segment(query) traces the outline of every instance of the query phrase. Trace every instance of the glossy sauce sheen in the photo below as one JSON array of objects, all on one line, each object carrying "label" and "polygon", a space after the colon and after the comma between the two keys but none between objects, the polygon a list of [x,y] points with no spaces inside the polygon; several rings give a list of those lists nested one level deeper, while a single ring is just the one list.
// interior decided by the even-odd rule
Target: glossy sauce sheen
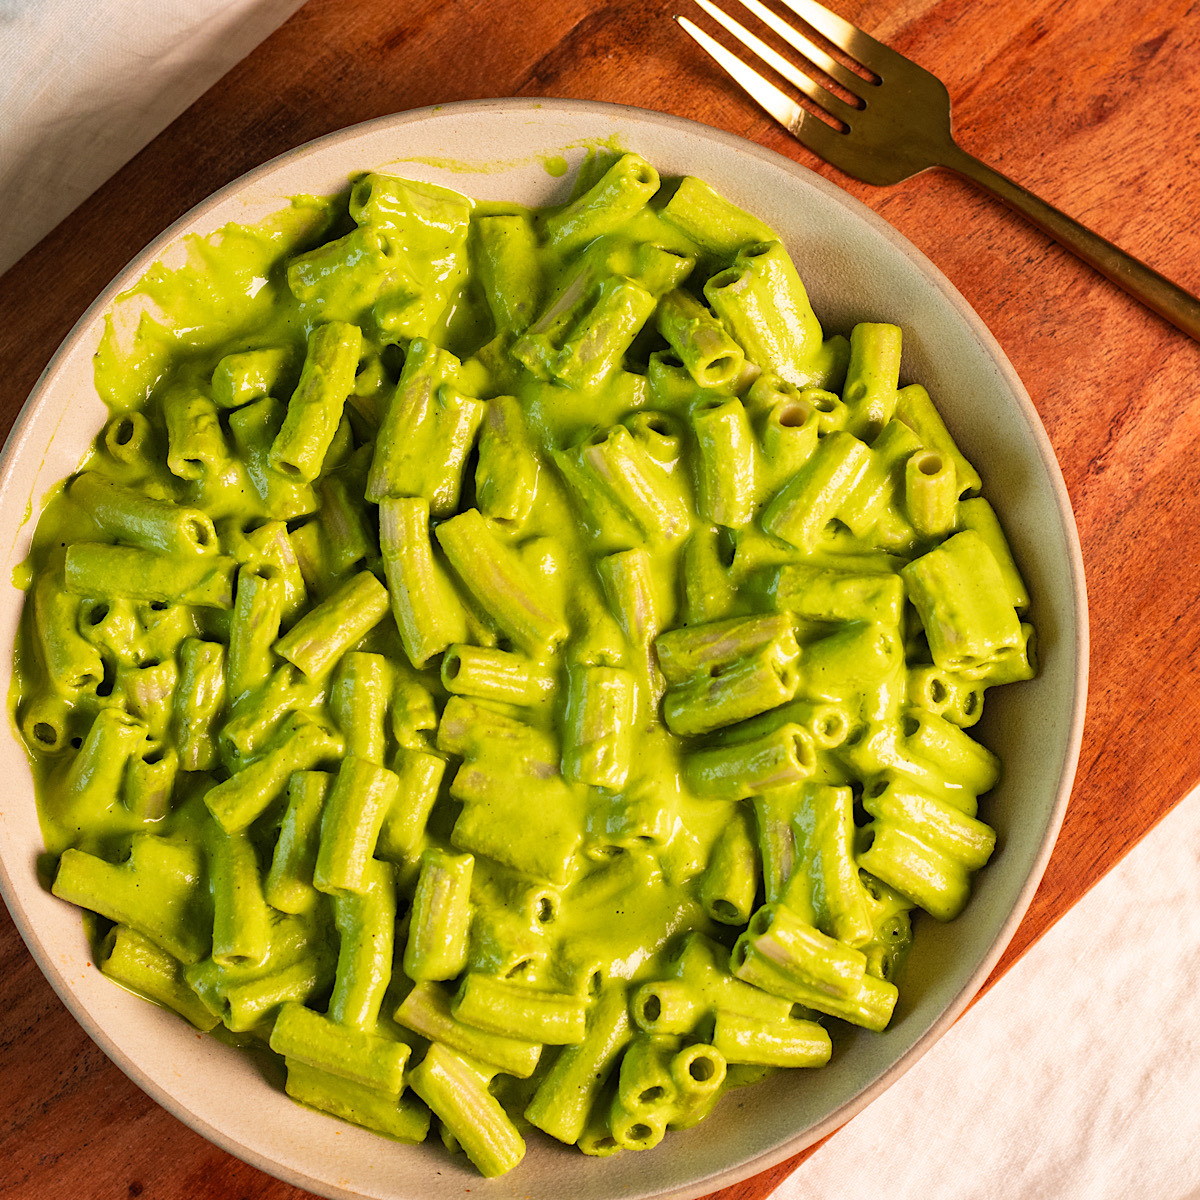
[{"label": "glossy sauce sheen", "polygon": [[[662,724],[656,656],[642,660],[618,621],[597,566],[606,556],[644,548],[656,631],[776,611],[784,567],[801,562],[846,575],[890,577],[941,539],[855,537],[841,520],[825,524],[808,553],[762,529],[762,519],[795,474],[773,472],[760,445],[753,455],[752,518],[712,535],[719,595],[684,588],[686,547],[708,523],[696,513],[705,470],[694,440],[695,405],[708,399],[673,361],[649,318],[613,370],[573,388],[521,368],[513,356],[514,333],[499,330],[481,282],[476,243],[433,221],[406,226],[403,247],[424,299],[404,310],[402,334],[383,329],[377,281],[332,288],[324,278],[312,298],[297,301],[285,270],[298,254],[355,231],[342,203],[305,200],[254,231],[231,227],[208,239],[189,239],[189,265],[155,269],[118,305],[96,359],[96,388],[112,410],[119,444],[122,413],[147,415],[154,455],[124,465],[101,442],[81,469],[211,517],[221,554],[251,565],[264,557],[254,532],[282,519],[289,535],[324,515],[322,479],[341,481],[372,534],[366,554],[342,562],[328,524],[321,531],[322,568],[304,571],[308,600],[283,618],[283,634],[308,608],[363,571],[384,579],[372,505],[362,503],[375,428],[392,401],[406,346],[418,336],[462,360],[454,385],[470,397],[514,396],[538,451],[534,501],[523,519],[487,523],[565,634],[530,652],[467,596],[471,641],[518,653],[554,684],[541,697],[522,705],[470,700],[539,732],[557,759],[571,721],[572,672],[604,667],[637,679],[628,768],[610,788],[531,771],[523,743],[488,750],[492,773],[509,781],[494,857],[454,833],[464,807],[453,782],[460,762],[454,752],[421,841],[391,856],[402,918],[415,891],[424,850],[475,851],[467,972],[522,981],[554,994],[590,995],[598,988],[672,977],[683,934],[696,931],[726,950],[748,922],[716,922],[704,897],[726,831],[742,822],[763,856],[765,804],[752,807],[750,792],[690,787],[684,765],[697,752],[743,741],[765,708],[746,713],[749,722],[681,738]],[[168,469],[163,396],[186,385],[207,393],[216,365],[229,354],[265,347],[292,349],[276,398],[287,401],[313,328],[329,321],[357,324],[364,336],[354,391],[316,483],[318,500],[283,518],[257,485],[254,466],[236,456],[226,410],[219,431],[228,455],[187,481]],[[205,793],[255,760],[225,743],[220,766],[177,775],[166,815],[137,819],[119,797],[81,823],[72,802],[74,750],[101,711],[130,705],[126,684],[142,668],[175,658],[185,637],[229,643],[229,608],[81,597],[77,628],[102,652],[104,679],[73,696],[61,751],[31,754],[46,848],[55,856],[72,847],[117,863],[128,853],[131,835],[151,833],[192,849],[203,864],[213,833]],[[945,707],[930,715],[917,690],[934,666],[911,605],[894,633],[899,660],[884,672],[871,661],[879,646],[868,637],[838,658],[836,682],[805,674],[806,661],[824,662],[846,622],[791,617],[801,677],[786,697],[842,707],[849,726],[835,746],[814,745],[807,779],[818,788],[870,787],[911,761],[894,747],[862,760],[843,746],[937,734]],[[598,431],[624,426],[645,446],[677,438],[680,449],[656,460],[670,512],[651,535],[580,503],[561,460]],[[429,694],[438,713],[448,701],[436,653],[420,671],[410,665],[390,614],[353,648],[387,659],[390,683],[382,762],[393,767],[400,750],[435,752],[440,742],[430,722],[406,721],[398,696]],[[689,289],[729,265],[659,213],[670,190],[604,233],[602,280],[636,277],[646,245],[690,263]],[[58,571],[67,545],[112,540],[65,489],[51,499],[38,522],[29,563],[34,582]],[[869,932],[857,938],[872,974],[895,978],[907,943],[908,899],[876,880],[870,883]],[[532,268],[538,313],[564,292],[592,242],[555,249],[543,240]],[[20,721],[48,688],[30,603],[17,646],[16,712]],[[307,912],[272,919],[308,943],[337,949],[338,937],[328,901],[321,895]],[[963,781],[914,752],[930,789],[973,819],[980,778]],[[338,737],[330,671],[298,687],[290,707],[311,712]],[[404,924],[396,938],[397,960],[375,1033],[424,1045],[390,1019],[411,985],[399,970]],[[279,837],[284,802],[276,800],[248,827],[264,875]],[[830,934],[826,900],[791,889],[799,917]],[[473,509],[478,446],[467,457],[455,514]],[[168,695],[162,712],[142,714],[165,728],[148,755],[169,744],[177,729]],[[809,383],[835,399],[841,385],[836,364]],[[514,206],[475,204],[471,216],[529,215]],[[870,816],[858,806],[855,849],[867,851]],[[747,397],[756,371],[711,394]],[[586,164],[577,194],[599,179],[608,159]],[[550,895],[548,910],[521,915],[530,893]],[[755,904],[775,901],[760,861]],[[311,1008],[325,1010],[328,982],[304,998]],[[747,1082],[762,1070],[746,1063],[727,1082]],[[686,1041],[706,1045],[710,1029],[701,1020]],[[969,528],[960,505],[949,533]],[[529,217],[543,234],[554,212]],[[268,1037],[273,1013],[251,1031]],[[548,1047],[533,1085],[554,1060]],[[757,239],[770,230],[746,217]],[[167,321],[137,319],[143,307]]]}]

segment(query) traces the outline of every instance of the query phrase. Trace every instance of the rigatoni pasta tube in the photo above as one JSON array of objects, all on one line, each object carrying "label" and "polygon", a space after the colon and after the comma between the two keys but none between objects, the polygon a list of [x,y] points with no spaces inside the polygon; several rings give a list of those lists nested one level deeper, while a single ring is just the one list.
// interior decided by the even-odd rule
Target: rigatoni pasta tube
[{"label": "rigatoni pasta tube", "polygon": [[32,596],[34,632],[37,646],[51,686],[62,695],[73,695],[85,689],[94,689],[103,679],[104,669],[99,651],[80,634],[78,626],[80,598],[63,588],[61,580],[53,573],[47,571],[34,584]]},{"label": "rigatoni pasta tube", "polygon": [[85,471],[74,480],[69,489],[70,498],[86,510],[102,531],[133,545],[167,554],[208,553],[216,549],[217,537],[211,518],[200,509],[180,505],[148,496],[138,490],[115,483],[94,472]]},{"label": "rigatoni pasta tube", "polygon": [[795,840],[796,866],[782,894],[783,902],[798,914],[804,914],[822,931],[848,946],[862,947],[873,938],[868,899],[859,876],[859,865],[854,852],[855,829],[852,789],[808,782],[803,787],[790,817]]},{"label": "rigatoni pasta tube", "polygon": [[599,561],[597,568],[609,607],[622,629],[630,646],[633,671],[639,690],[639,702],[652,710],[656,709],[664,687],[664,681],[652,646],[659,629],[650,556],[644,549],[639,548],[609,555]]},{"label": "rigatoni pasta tube", "polygon": [[23,702],[18,713],[18,720],[21,733],[27,744],[45,753],[54,753],[63,749],[68,739],[69,708],[65,698],[52,690],[31,697]]},{"label": "rigatoni pasta tube", "polygon": [[[858,950],[849,947],[799,918],[784,904],[767,905],[757,911],[739,940],[772,962],[777,969],[805,984],[843,998],[856,995],[865,972],[865,956]],[[734,960],[735,968],[740,956],[735,948]]]},{"label": "rigatoni pasta tube", "polygon": [[764,529],[809,554],[815,549],[823,531],[861,479],[870,464],[870,454],[866,445],[848,433],[836,431],[822,439],[814,453],[768,504],[762,519]]},{"label": "rigatoni pasta tube", "polygon": [[988,861],[996,843],[996,832],[983,822],[964,813],[958,808],[934,796],[928,795],[898,778],[885,776],[864,791],[863,802],[866,811],[876,819],[909,826],[933,847],[957,860],[968,870],[978,870]]},{"label": "rigatoni pasta tube", "polygon": [[739,811],[734,814],[717,839],[708,864],[700,883],[700,899],[710,917],[721,924],[740,925],[747,923],[752,910],[759,880],[758,856],[744,814]]},{"label": "rigatoni pasta tube", "polygon": [[318,499],[312,486],[297,476],[287,475],[272,466],[269,459],[270,449],[286,420],[286,408],[283,402],[273,397],[265,397],[233,411],[228,415],[228,422],[242,466],[261,504],[273,518],[288,521],[317,510]]},{"label": "rigatoni pasta tube", "polygon": [[146,456],[154,441],[154,435],[149,422],[142,411],[132,410],[111,418],[105,426],[100,438],[101,444],[114,461],[121,464],[133,464]]},{"label": "rigatoni pasta tube", "polygon": [[413,436],[420,439],[424,452],[412,454],[406,489],[429,498],[431,513],[436,516],[450,515],[458,509],[464,465],[474,445],[476,434],[487,407],[485,403],[467,395],[449,383],[443,383],[435,391],[428,418]]},{"label": "rigatoni pasta tube", "polygon": [[713,671],[727,666],[764,646],[790,636],[794,637],[792,621],[788,614],[779,612],[690,625],[668,630],[660,634],[655,642],[660,667],[669,684],[681,684],[700,671]]},{"label": "rigatoni pasta tube", "polygon": [[[673,1105],[677,1095],[677,1087],[670,1068],[670,1062],[679,1048],[679,1039],[670,1035],[638,1032],[622,1056],[617,1088],[617,1103],[630,1116],[652,1117],[654,1111]],[[614,1135],[621,1139],[615,1128]]]},{"label": "rigatoni pasta tube", "polygon": [[629,1003],[630,1012],[638,1028],[650,1033],[686,1034],[694,1029],[708,1010],[708,1005],[697,989],[688,982],[668,979],[644,984],[633,993]]},{"label": "rigatoni pasta tube", "polygon": [[397,793],[399,781],[395,774],[379,765],[349,754],[342,761],[325,805],[322,817],[320,844],[313,877],[314,886],[319,890],[330,893],[348,892],[362,893],[370,884],[372,860],[381,825]]},{"label": "rigatoni pasta tube", "polygon": [[470,887],[474,858],[469,854],[455,855],[431,846],[422,855],[420,873],[413,902],[408,939],[404,953],[404,970],[413,981],[443,980],[453,978],[461,971],[466,961],[468,928],[470,923]]},{"label": "rigatoni pasta tube", "polygon": [[603,990],[589,1008],[585,1035],[582,1041],[563,1050],[543,1079],[525,1111],[525,1117],[530,1123],[564,1143],[571,1144],[580,1138],[589,1113],[608,1075],[634,1034],[628,1016],[625,984],[618,982]]},{"label": "rigatoni pasta tube", "polygon": [[387,497],[422,494],[412,490],[410,482],[413,472],[422,470],[429,443],[437,425],[438,391],[444,383],[457,383],[460,379],[460,363],[456,357],[424,337],[415,339],[410,345],[396,389],[386,408],[377,436],[365,493],[367,500],[377,503]]},{"label": "rigatoni pasta tube", "polygon": [[396,795],[381,826],[376,853],[383,859],[399,861],[408,857],[416,850],[425,831],[426,823],[436,801],[446,765],[445,758],[402,745],[396,752],[392,768],[399,781]]},{"label": "rigatoni pasta tube", "polygon": [[564,777],[574,782],[617,790],[624,785],[630,769],[636,686],[632,673],[619,668],[579,665],[568,669],[567,708],[564,724],[562,767]]},{"label": "rigatoni pasta tube", "polygon": [[324,475],[319,482],[318,493],[321,501],[318,517],[324,536],[324,543],[329,555],[329,565],[333,574],[341,575],[356,565],[376,555],[376,539],[361,495],[352,494],[351,484],[338,474]]},{"label": "rigatoni pasta tube", "polygon": [[229,834],[214,823],[208,829],[209,877],[213,903],[213,935],[212,958],[221,965],[261,965],[266,958],[270,937],[270,912],[263,894],[263,886],[255,848],[244,832]]},{"label": "rigatoni pasta tube", "polygon": [[796,269],[782,243],[771,240],[742,247],[733,266],[711,277],[704,285],[704,296],[744,351],[748,360],[796,385],[804,386],[816,380],[810,364],[822,346],[822,331]]},{"label": "rigatoni pasta tube", "polygon": [[701,179],[685,175],[662,211],[663,219],[675,226],[717,258],[732,259],[744,245],[763,241],[774,237],[773,231],[760,219],[734,205]]},{"label": "rigatoni pasta tube", "polygon": [[406,654],[413,665],[419,668],[452,643],[465,641],[467,637],[466,613],[444,569],[434,557],[430,533],[428,502],[421,498],[397,498],[380,501],[380,542],[393,612]]},{"label": "rigatoni pasta tube", "polygon": [[409,1075],[409,1084],[446,1126],[475,1166],[486,1177],[494,1177],[509,1171],[522,1160],[525,1150],[524,1141],[498,1101],[487,1089],[487,1076],[465,1059],[442,1045],[433,1043],[422,1061]]},{"label": "rigatoni pasta tube", "polygon": [[724,800],[740,800],[763,791],[802,781],[811,775],[816,765],[816,755],[810,732],[798,725],[786,724],[776,730],[746,742],[694,751],[685,758],[684,777],[690,786],[700,797]]},{"label": "rigatoni pasta tube", "polygon": [[835,632],[806,645],[803,659],[804,693],[808,698],[835,701],[861,698],[868,715],[876,719],[893,716],[903,694],[903,648],[897,630],[887,625],[855,621],[844,623]]},{"label": "rigatoni pasta tube", "polygon": [[918,533],[927,538],[943,537],[950,532],[954,525],[958,492],[953,463],[936,452],[920,452],[914,454],[907,460],[905,468],[905,504],[909,519]]},{"label": "rigatoni pasta tube", "polygon": [[215,403],[221,408],[232,409],[261,398],[277,394],[277,390],[293,367],[294,350],[288,346],[269,346],[225,355],[214,369],[211,379],[211,392]]},{"label": "rigatoni pasta tube", "polygon": [[891,1019],[898,996],[895,985],[866,973],[861,978],[857,992],[849,996],[838,995],[803,980],[794,973],[780,968],[772,958],[739,939],[734,948],[734,972],[739,979],[751,982],[758,988],[820,1012],[878,1032],[886,1028]]},{"label": "rigatoni pasta tube", "polygon": [[400,1143],[417,1144],[426,1140],[430,1124],[430,1112],[422,1102],[407,1095],[397,1099],[388,1094],[315,1068],[297,1060],[286,1059],[286,1092],[294,1101],[373,1131]]},{"label": "rigatoni pasta tube", "polygon": [[802,791],[802,784],[767,791],[752,800],[764,892],[765,903],[770,904],[782,898],[786,886],[794,870],[796,861],[796,847],[791,818]]},{"label": "rigatoni pasta tube", "polygon": [[586,999],[572,993],[555,992],[475,972],[467,972],[450,1009],[458,1020],[482,1029],[548,1045],[568,1045],[581,1043],[585,1038],[588,1006]]},{"label": "rigatoni pasta tube", "polygon": [[960,863],[936,849],[904,827],[886,822],[878,822],[869,828],[870,846],[858,857],[863,867],[940,921],[951,921],[966,905],[970,892],[969,874]]},{"label": "rigatoni pasta tube", "polygon": [[818,410],[801,397],[779,399],[759,420],[760,430],[758,436],[760,470],[756,479],[756,494],[770,495],[795,474],[812,455],[817,447],[820,424]]},{"label": "rigatoni pasta tube", "polygon": [[754,508],[756,471],[756,443],[744,406],[735,396],[704,401],[697,404],[692,410],[692,424],[698,448],[697,473],[697,506],[700,517],[719,525],[736,528],[749,524]]},{"label": "rigatoni pasta tube", "polygon": [[901,351],[901,330],[895,325],[876,323],[858,323],[852,330],[850,338],[850,359],[842,396],[850,411],[846,431],[871,442],[891,419],[896,407]]},{"label": "rigatoni pasta tube", "polygon": [[720,1097],[727,1075],[727,1060],[716,1046],[706,1042],[695,1042],[681,1048],[670,1061],[670,1071],[678,1090],[675,1110],[668,1122],[668,1130],[689,1129],[709,1115]]},{"label": "rigatoni pasta tube", "polygon": [[907,585],[909,598],[920,615],[934,662],[942,668],[971,672],[1021,644],[1020,622],[1009,597],[1008,587],[994,556],[978,533],[968,528],[904,567],[900,573]]},{"label": "rigatoni pasta tube", "polygon": [[500,541],[477,509],[470,509],[439,525],[435,534],[452,566],[479,603],[508,637],[527,653],[536,656],[562,639],[568,631],[562,619],[546,601],[544,589],[538,589],[515,551]]},{"label": "rigatoni pasta tube", "polygon": [[563,209],[547,217],[543,222],[543,233],[548,243],[562,251],[578,248],[600,235],[618,227],[633,213],[644,205],[659,187],[659,176],[654,167],[638,154],[623,154],[594,186]]},{"label": "rigatoni pasta tube", "polygon": [[736,1014],[717,1014],[712,1041],[728,1063],[749,1063],[783,1067],[821,1067],[829,1061],[832,1051],[832,1042],[828,1031],[814,1021],[794,1020],[782,1025],[759,1021]]},{"label": "rigatoni pasta tube", "polygon": [[229,649],[226,665],[226,686],[232,702],[266,681],[273,667],[272,645],[278,637],[284,602],[282,581],[273,569],[244,566],[238,572],[236,593],[230,625]]},{"label": "rigatoni pasta tube", "polygon": [[220,555],[166,555],[134,547],[85,542],[68,545],[65,560],[66,584],[70,592],[91,598],[122,597],[166,604],[188,604],[202,607],[229,608],[233,601],[233,577],[238,565],[233,559]]},{"label": "rigatoni pasta tube", "polygon": [[497,332],[521,332],[532,320],[539,309],[543,282],[537,252],[537,235],[531,217],[525,213],[479,215],[473,222],[480,280]]},{"label": "rigatoni pasta tube", "polygon": [[218,470],[228,460],[228,450],[220,424],[216,407],[206,395],[194,388],[181,386],[170,389],[162,401],[162,410],[165,420],[168,440],[167,463],[169,470],[181,479],[194,481]]},{"label": "rigatoni pasta tube", "polygon": [[79,750],[69,765],[61,791],[59,819],[80,830],[92,824],[103,825],[118,803],[121,779],[127,763],[145,741],[147,730],[145,723],[117,708],[106,708],[97,713]]},{"label": "rigatoni pasta tube", "polygon": [[392,976],[396,913],[396,895],[392,867],[372,859],[363,872],[363,889],[359,892],[341,892],[333,897],[334,922],[340,937],[333,992],[329,1004],[329,1017],[341,1025],[369,1032],[375,1028],[385,993]]},{"label": "rigatoni pasta tube", "polygon": [[542,1049],[541,1044],[485,1031],[458,1021],[453,1016],[450,1008],[451,998],[438,983],[424,982],[416,984],[396,1010],[395,1018],[398,1023],[433,1042],[438,1042],[474,1059],[519,1078],[528,1078],[536,1068]]},{"label": "rigatoni pasta tube", "polygon": [[209,789],[204,795],[205,804],[225,829],[230,832],[246,828],[282,794],[289,778],[294,771],[311,769],[340,754],[344,747],[343,739],[307,714],[296,713],[287,719],[262,753],[226,780]]},{"label": "rigatoni pasta tube", "polygon": [[849,409],[840,396],[823,388],[808,387],[800,392],[801,397],[815,409],[818,415],[818,429],[821,436],[831,433],[845,430],[849,420]]},{"label": "rigatoni pasta tube", "polygon": [[289,290],[305,306],[320,313],[338,315],[361,320],[382,290],[393,292],[400,290],[415,296],[420,286],[409,276],[401,249],[370,225],[361,225],[348,233],[295,257],[288,266],[287,279]]},{"label": "rigatoni pasta tube", "polygon": [[907,752],[927,761],[948,780],[953,780],[960,789],[979,795],[993,788],[1000,779],[1000,762],[996,755],[957,727],[934,714],[910,710],[901,721],[902,745]]},{"label": "rigatoni pasta tube", "polygon": [[271,445],[269,459],[270,466],[288,477],[310,484],[319,474],[339,424],[346,399],[352,389],[362,344],[361,330],[356,326],[338,320],[317,326],[310,335],[300,379],[290,399],[282,427]]},{"label": "rigatoni pasta tube", "polygon": [[957,511],[957,521],[959,529],[972,529],[979,535],[991,551],[1005,583],[1009,599],[1018,613],[1023,612],[1029,607],[1030,599],[1028,590],[1017,566],[1010,547],[994,510],[987,500],[982,497],[960,500]]},{"label": "rigatoni pasta tube", "polygon": [[713,525],[701,525],[692,532],[683,548],[683,619],[688,626],[701,625],[719,620],[728,614],[735,602],[735,588],[727,558],[724,539],[726,532]]},{"label": "rigatoni pasta tube", "polygon": [[682,736],[694,736],[745,720],[787,702],[795,693],[798,677],[796,661],[800,653],[790,630],[785,636],[710,674],[701,672],[682,683],[670,687],[664,696],[663,719],[671,731]]},{"label": "rigatoni pasta tube", "polygon": [[97,964],[102,972],[122,986],[180,1014],[200,1031],[208,1032],[220,1023],[186,983],[180,962],[149,939],[129,927],[118,924],[112,928],[103,941],[97,956]]},{"label": "rigatoni pasta tube", "polygon": [[672,471],[683,453],[682,424],[672,413],[643,409],[634,412],[625,418],[623,423],[639,446],[655,461]]},{"label": "rigatoni pasta tube", "polygon": [[269,1042],[271,1049],[289,1060],[347,1079],[391,1096],[398,1097],[404,1085],[404,1067],[410,1052],[409,1045],[377,1035],[341,1025],[293,1001],[282,1006],[273,1026]]},{"label": "rigatoni pasta tube", "polygon": [[141,753],[135,755],[128,764],[122,786],[121,801],[134,820],[145,825],[157,824],[171,812],[173,792],[179,769],[178,756],[173,747],[163,749],[160,745],[147,743]]},{"label": "rigatoni pasta tube", "polygon": [[380,654],[352,651],[342,658],[335,673],[330,695],[330,707],[346,742],[347,754],[382,766],[386,743],[385,719],[392,692],[392,668],[386,657]]},{"label": "rigatoni pasta tube", "polygon": [[63,852],[51,891],[57,896],[138,931],[185,965],[199,962],[211,948],[211,928],[197,909],[197,886],[201,878],[198,856],[188,848],[143,834],[134,837],[130,859],[119,867],[72,847]]},{"label": "rigatoni pasta tube", "polygon": [[310,610],[274,646],[275,652],[292,663],[309,677],[320,677],[332,669],[344,652],[364,637],[389,611],[389,593],[370,571],[362,571],[350,579],[328,598]]},{"label": "rigatoni pasta tube", "polygon": [[697,932],[692,932],[685,937],[677,955],[669,966],[670,978],[684,983],[694,991],[699,1003],[712,1013],[734,1012],[760,1019],[777,1022],[789,1018],[792,1008],[791,1002],[762,990],[735,977],[730,971],[728,949]]},{"label": "rigatoni pasta tube", "polygon": [[706,388],[730,386],[740,374],[744,361],[743,351],[709,310],[685,290],[676,289],[663,296],[656,311],[658,329],[670,344],[697,384]]},{"label": "rigatoni pasta tube", "polygon": [[528,432],[519,402],[513,396],[499,396],[490,400],[479,431],[478,460],[475,477],[476,503],[485,517],[520,522],[528,517],[536,496],[539,473],[539,460]]},{"label": "rigatoni pasta tube", "polygon": [[282,663],[272,674],[267,681],[251,692],[244,695],[232,705],[221,727],[219,737],[223,757],[231,760],[231,766],[235,766],[259,753],[274,734],[279,721],[287,714],[307,707],[318,691],[289,663]]},{"label": "rigatoni pasta tube", "polygon": [[976,470],[961,452],[948,430],[925,388],[918,384],[911,384],[898,390],[895,415],[913,430],[927,449],[937,451],[954,464],[956,481],[962,495],[977,493],[981,486],[981,480]]},{"label": "rigatoni pasta tube", "polygon": [[[916,435],[900,420],[890,420],[873,440],[870,451],[870,461],[860,480],[839,508],[836,515],[857,536],[862,537],[869,533],[894,509],[893,498],[906,496],[906,472],[909,462],[920,453],[921,447]],[[949,505],[953,509],[954,497],[949,496]]]},{"label": "rigatoni pasta tube", "polygon": [[498,649],[457,644],[448,647],[443,657],[441,672],[442,685],[451,693],[476,696],[521,705],[536,704],[548,698],[554,687],[554,676],[536,661]]},{"label": "rigatoni pasta tube", "polygon": [[189,637],[180,646],[179,655],[181,667],[179,682],[174,695],[173,731],[179,748],[180,764],[184,771],[206,770],[216,762],[217,749],[214,725],[225,701],[225,647],[219,643]]},{"label": "rigatoni pasta tube", "polygon": [[115,692],[123,693],[128,713],[145,722],[148,739],[157,743],[166,733],[170,715],[171,699],[178,683],[178,671],[174,658],[169,658],[163,661],[150,661],[141,666],[122,664],[117,668]]},{"label": "rigatoni pasta tube", "polygon": [[[680,485],[646,450],[622,424],[597,433],[574,449],[559,456],[560,468],[565,457],[574,459],[577,469],[590,478],[591,487],[585,490],[575,473],[567,473],[567,480],[585,505],[591,503],[598,489],[601,505],[611,505],[650,545],[676,542],[687,533],[690,523],[687,501]],[[600,527],[605,527],[602,511],[591,516]]]},{"label": "rigatoni pasta tube", "polygon": [[554,378],[564,385],[577,390],[594,389],[612,372],[654,310],[656,298],[645,288],[630,279],[613,278],[604,281],[593,304],[570,330],[551,367]]},{"label": "rigatoni pasta tube", "polygon": [[807,563],[788,563],[776,570],[769,586],[770,594],[776,607],[808,621],[831,622],[870,622],[898,627],[902,616],[905,594],[902,581],[894,574],[880,572],[862,573]]},{"label": "rigatoni pasta tube", "polygon": [[313,908],[318,898],[313,883],[313,874],[319,849],[321,818],[331,781],[330,775],[324,772],[298,771],[290,777],[287,788],[288,802],[264,887],[265,898],[272,907],[287,913],[301,913]]}]

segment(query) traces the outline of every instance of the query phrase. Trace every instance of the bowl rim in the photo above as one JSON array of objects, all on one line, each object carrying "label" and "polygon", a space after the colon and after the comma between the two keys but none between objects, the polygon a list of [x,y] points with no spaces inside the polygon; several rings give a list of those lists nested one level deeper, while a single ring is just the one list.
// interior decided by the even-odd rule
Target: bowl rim
[{"label": "bowl rim", "polygon": [[[653,1194],[662,1200],[704,1196],[767,1171],[832,1134],[900,1078],[943,1036],[979,993],[1022,922],[1044,874],[1063,822],[1078,766],[1086,708],[1089,668],[1089,620],[1082,550],[1070,498],[1052,444],[1028,392],[992,332],[959,291],[918,247],[869,207],[815,171],[748,139],[685,117],[605,101],[514,97],[459,101],[388,114],[333,131],[285,151],[233,179],[186,211],[131,257],[73,325],[37,379],[18,414],[0,453],[0,498],[11,486],[11,468],[31,437],[42,398],[51,391],[75,340],[173,243],[231,197],[272,172],[334,144],[387,127],[398,129],[434,118],[491,112],[524,113],[536,111],[651,123],[712,141],[793,175],[849,211],[899,251],[945,299],[980,342],[1021,409],[1056,503],[1070,574],[1071,605],[1075,618],[1072,651],[1076,666],[1072,706],[1054,801],[1041,843],[1015,903],[975,971],[927,1029],[872,1082],[818,1122],[773,1148],[692,1184]],[[314,1178],[243,1143],[192,1112],[185,1103],[146,1074],[83,1007],[48,948],[44,947],[19,896],[4,859],[0,856],[0,891],[21,937],[54,991],[85,1032],[137,1086],[176,1118],[225,1151],[278,1179],[321,1194],[351,1197],[360,1194]],[[36,501],[28,520],[37,516]],[[20,741],[12,722],[9,731]]]}]

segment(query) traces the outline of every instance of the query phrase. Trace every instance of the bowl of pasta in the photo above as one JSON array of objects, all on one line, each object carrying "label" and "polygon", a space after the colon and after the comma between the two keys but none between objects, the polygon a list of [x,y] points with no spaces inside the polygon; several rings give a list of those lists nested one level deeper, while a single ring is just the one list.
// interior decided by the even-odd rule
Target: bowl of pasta
[{"label": "bowl of pasta", "polygon": [[14,791],[0,814],[0,880],[12,914],[46,976],[90,1035],[154,1099],[230,1153],[321,1196],[391,1199],[458,1196],[482,1174],[497,1197],[698,1197],[777,1163],[835,1129],[894,1080],[954,1021],[997,962],[1033,896],[1064,813],[1078,754],[1086,686],[1086,605],[1078,537],[1054,454],[1024,387],[979,318],[934,267],[879,218],[820,178],[744,140],[664,115],[587,102],[503,100],[445,106],[371,121],[285,154],[218,192],[145,248],[84,315],[39,382],[5,447],[0,504],[13,587],[2,610],[13,735],[0,748]]}]

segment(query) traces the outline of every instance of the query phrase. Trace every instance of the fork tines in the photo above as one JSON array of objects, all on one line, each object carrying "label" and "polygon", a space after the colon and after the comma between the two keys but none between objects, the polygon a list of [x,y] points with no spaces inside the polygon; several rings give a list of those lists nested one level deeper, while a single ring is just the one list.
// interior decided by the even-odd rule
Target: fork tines
[{"label": "fork tines", "polygon": [[[851,115],[860,109],[828,90],[709,0],[695,0],[698,5],[754,55],[793,86],[838,124],[836,128],[813,116],[761,74],[683,16],[675,18],[682,28],[761,106],[810,149],[821,155],[832,149],[830,139],[846,129]],[[872,85],[757,0],[740,0],[741,4],[805,59],[807,63],[864,103],[863,92]],[[894,53],[814,0],[784,0],[788,7],[852,58],[881,56],[879,52]]]}]

